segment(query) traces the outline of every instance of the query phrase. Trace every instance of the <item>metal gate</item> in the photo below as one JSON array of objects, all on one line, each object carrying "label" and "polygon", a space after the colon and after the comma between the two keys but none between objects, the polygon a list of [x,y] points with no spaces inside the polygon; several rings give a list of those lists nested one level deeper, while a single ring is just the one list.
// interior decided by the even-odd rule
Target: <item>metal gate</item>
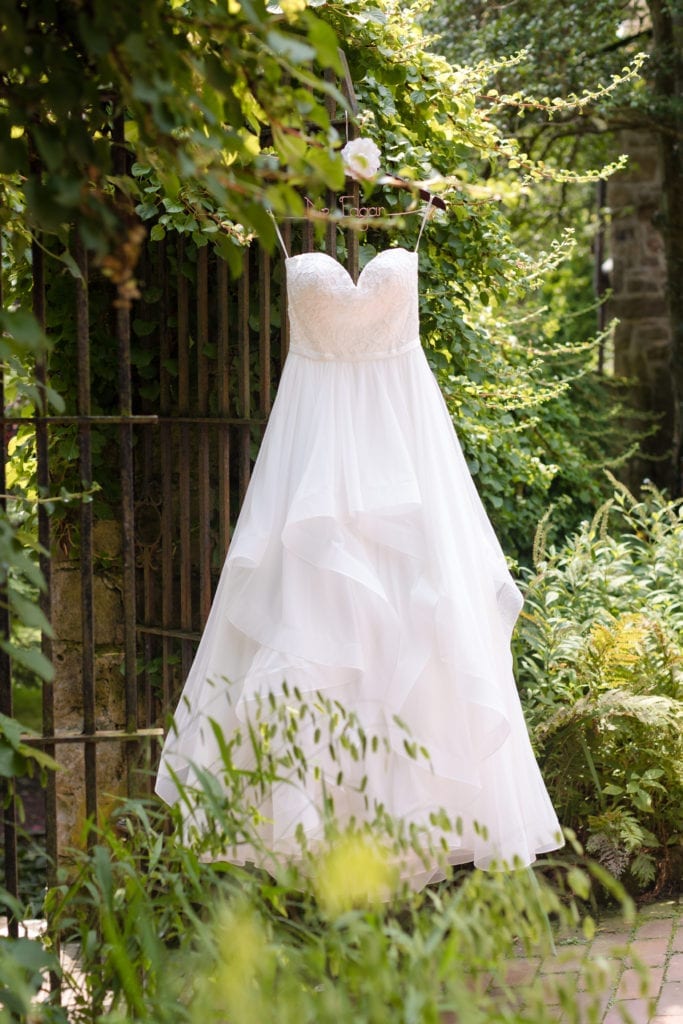
[{"label": "metal gate", "polygon": [[[70,663],[78,690],[78,722],[63,720],[59,679],[42,687],[42,736],[34,741],[59,761],[69,751],[78,751],[70,773],[80,775],[85,817],[96,821],[100,802],[100,775],[104,748],[120,750],[123,792],[148,792],[167,716],[173,709],[211,605],[211,600],[288,349],[283,261],[254,246],[244,251],[241,277],[230,281],[227,267],[207,246],[198,248],[178,234],[147,246],[139,272],[141,297],[130,310],[121,305],[106,312],[117,377],[109,408],[103,414],[92,364],[103,342],[102,316],[93,312],[93,302],[102,286],[81,245],[74,252],[82,276],[75,284],[74,347],[77,382],[71,408],[52,416],[45,402],[29,416],[15,416],[5,405],[0,366],[3,419],[0,495],[6,494],[7,427],[34,430],[39,493],[52,494],[51,452],[60,432],[71,430],[77,438],[76,472],[82,491],[77,525],[78,543],[68,567],[78,582],[78,636],[70,647]],[[90,490],[97,482],[92,453],[104,445],[111,454],[111,481],[120,547],[114,558],[120,618],[113,658],[121,668],[115,684],[122,693],[122,717],[115,727],[101,725],[96,594],[102,570],[95,540],[100,524]],[[49,622],[59,624],[68,605],[54,575],[57,539],[47,503],[38,504],[39,563],[48,586],[39,603]],[[54,884],[61,853],[57,780],[51,772],[44,793],[44,839],[47,858],[46,885]],[[21,891],[17,839],[21,834],[13,792],[4,811],[5,888],[14,895]],[[32,309],[43,328],[47,322],[45,262],[41,245],[33,245]],[[0,711],[12,715],[12,665],[5,654],[0,656]],[[293,239],[290,224],[282,227],[289,250],[311,250],[314,240],[310,223]],[[355,280],[358,269],[358,237],[349,231],[347,267]],[[58,628],[55,636],[42,635],[42,652],[53,661],[63,641]],[[34,370],[41,395],[50,379],[50,363],[42,356]],[[337,233],[333,225],[326,230],[326,248],[336,255]],[[9,636],[10,622],[4,611],[0,627]],[[9,919],[10,934],[17,934],[18,921]]]}]

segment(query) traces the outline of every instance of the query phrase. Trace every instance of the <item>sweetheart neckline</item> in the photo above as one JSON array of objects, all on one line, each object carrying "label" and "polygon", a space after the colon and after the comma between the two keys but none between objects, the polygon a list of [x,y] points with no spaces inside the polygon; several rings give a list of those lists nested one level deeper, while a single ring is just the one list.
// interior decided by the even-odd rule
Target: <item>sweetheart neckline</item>
[{"label": "sweetheart neckline", "polygon": [[359,272],[358,280],[354,282],[346,266],[329,253],[321,250],[304,252],[285,257],[285,263],[289,263],[304,256],[321,256],[326,258],[341,268],[346,275],[353,288],[357,289],[365,271],[371,264],[381,256],[387,253],[396,252],[402,252],[415,257],[419,255],[417,251],[407,249],[401,246],[393,246],[375,253],[371,258]]}]

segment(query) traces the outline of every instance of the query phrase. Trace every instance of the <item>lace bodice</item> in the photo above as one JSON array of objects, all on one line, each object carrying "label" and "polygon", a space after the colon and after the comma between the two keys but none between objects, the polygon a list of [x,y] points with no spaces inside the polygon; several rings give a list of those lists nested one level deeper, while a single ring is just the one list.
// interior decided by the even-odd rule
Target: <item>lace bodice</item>
[{"label": "lace bodice", "polygon": [[290,351],[316,359],[346,361],[382,358],[397,354],[419,345],[419,325],[417,276],[418,254],[397,246],[380,252],[363,268],[356,285],[344,266],[328,254],[321,252],[303,253],[286,259],[288,304],[290,328]]}]

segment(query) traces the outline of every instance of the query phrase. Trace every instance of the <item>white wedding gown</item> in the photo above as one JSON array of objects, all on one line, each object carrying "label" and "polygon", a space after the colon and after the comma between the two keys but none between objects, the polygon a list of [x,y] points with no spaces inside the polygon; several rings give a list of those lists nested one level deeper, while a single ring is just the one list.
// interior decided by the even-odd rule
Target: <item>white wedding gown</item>
[{"label": "white wedding gown", "polygon": [[[509,641],[522,601],[470,476],[444,402],[419,342],[418,255],[403,248],[388,248],[369,261],[355,286],[343,265],[320,251],[286,259],[291,344],[276,398],[206,627],[162,753],[156,791],[169,804],[179,799],[174,777],[192,786],[195,766],[220,773],[221,754],[210,720],[219,724],[227,740],[254,714],[260,696],[271,693],[284,702],[283,680],[310,699],[319,691],[355,713],[364,728],[384,741],[352,779],[337,785],[338,764],[329,757],[324,729],[322,741],[309,730],[301,738],[309,764],[319,766],[341,821],[367,814],[356,784],[363,770],[368,774],[367,797],[394,816],[440,838],[432,815],[442,808],[463,827],[446,835],[450,863],[528,862],[562,844],[559,825],[534,758],[513,677]],[[263,802],[259,832],[269,856],[244,844],[225,851],[226,859],[267,864],[270,857],[297,857],[299,825],[313,845],[322,836],[321,787],[311,778],[305,787],[295,780],[276,784]],[[428,749],[430,762],[407,755],[399,716],[411,739]],[[415,863],[405,871],[418,886],[430,880],[437,867]]]}]

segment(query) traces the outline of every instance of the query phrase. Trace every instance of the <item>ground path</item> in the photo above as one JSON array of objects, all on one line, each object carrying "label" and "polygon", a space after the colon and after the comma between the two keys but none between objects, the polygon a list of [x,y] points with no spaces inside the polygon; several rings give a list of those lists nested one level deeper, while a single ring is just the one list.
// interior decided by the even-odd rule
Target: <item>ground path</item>
[{"label": "ground path", "polygon": [[[545,990],[546,1002],[557,1006],[557,1022],[567,1022],[573,1017],[562,1008],[563,992],[570,994],[578,1007],[585,1007],[585,1020],[599,1024],[615,1024],[629,1020],[634,1024],[683,1024],[683,896],[655,903],[641,908],[633,925],[625,925],[621,918],[607,916],[599,922],[595,937],[590,942],[572,936],[558,941],[556,956],[521,959],[512,962],[508,977],[509,983],[523,985],[540,981]],[[589,1012],[590,1004],[596,1002],[583,988],[582,971],[589,960],[604,966],[604,981],[595,1016]],[[633,965],[633,955],[648,967],[647,980]]]},{"label": "ground path", "polygon": [[[600,921],[592,941],[571,935],[558,939],[554,956],[518,958],[510,962],[507,981],[519,994],[520,1011],[523,1019],[525,987],[540,984],[546,1005],[557,1010],[553,1015],[558,1024],[566,1024],[577,1019],[575,1013],[566,1011],[566,1005],[579,1009],[579,1019],[586,1024],[683,1024],[683,896],[661,901],[641,908],[634,922],[627,926],[621,918],[607,916]],[[599,966],[603,978],[598,999],[586,989],[584,973],[587,963]],[[66,971],[73,979],[78,977],[78,953],[74,947],[61,951]],[[22,933],[36,938],[44,928],[44,922],[24,922]],[[634,967],[634,956],[648,969],[646,974]],[[452,1024],[454,1018],[447,1013],[442,1019],[444,1024]],[[0,934],[6,934],[6,921],[0,918]]]}]

